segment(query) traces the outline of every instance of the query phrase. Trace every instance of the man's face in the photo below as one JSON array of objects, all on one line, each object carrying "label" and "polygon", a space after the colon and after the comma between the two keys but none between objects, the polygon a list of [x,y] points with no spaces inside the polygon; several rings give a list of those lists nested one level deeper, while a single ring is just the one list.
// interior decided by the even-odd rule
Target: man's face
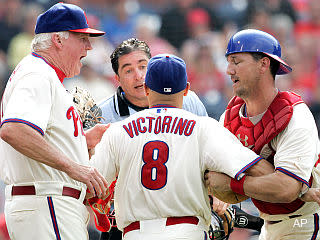
[{"label": "man's face", "polygon": [[62,69],[67,76],[68,77],[72,77],[79,74],[82,66],[81,59],[87,56],[87,51],[92,49],[91,42],[90,44],[89,38],[89,34],[75,33],[69,32],[69,38],[67,39],[62,38],[61,41],[63,41],[62,54],[61,58],[64,64],[63,65],[63,69]]},{"label": "man's face", "polygon": [[228,64],[226,73],[230,76],[233,83],[233,90],[235,95],[244,99],[250,97],[255,93],[259,80],[259,61],[255,61],[253,57],[248,53],[236,53],[234,54],[230,54],[227,58]]},{"label": "man's face", "polygon": [[147,66],[149,59],[145,52],[141,51],[135,51],[128,54],[121,56],[118,60],[119,66],[118,71],[118,75],[116,75],[116,79],[119,81],[120,85],[125,93],[125,97],[133,104],[142,107],[148,106],[147,99],[144,92],[143,83],[145,79],[146,74]]}]

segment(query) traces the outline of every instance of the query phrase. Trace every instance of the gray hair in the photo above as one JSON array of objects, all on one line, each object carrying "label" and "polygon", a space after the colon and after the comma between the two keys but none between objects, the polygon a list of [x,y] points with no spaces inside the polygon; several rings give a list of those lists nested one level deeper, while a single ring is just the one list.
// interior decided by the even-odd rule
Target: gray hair
[{"label": "gray hair", "polygon": [[64,31],[60,32],[44,33],[36,34],[31,44],[31,51],[37,51],[44,50],[48,49],[51,45],[52,44],[51,40],[51,36],[54,34],[57,34],[62,38],[68,39],[69,35],[69,32],[67,31]]}]

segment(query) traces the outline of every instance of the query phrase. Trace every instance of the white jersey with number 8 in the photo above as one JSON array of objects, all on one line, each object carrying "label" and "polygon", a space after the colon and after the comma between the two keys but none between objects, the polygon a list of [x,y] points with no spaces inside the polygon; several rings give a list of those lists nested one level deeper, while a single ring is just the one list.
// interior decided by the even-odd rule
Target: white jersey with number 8
[{"label": "white jersey with number 8", "polygon": [[117,223],[120,230],[127,226],[132,222],[160,218],[184,216],[197,216],[208,228],[210,223],[210,208],[207,190],[204,184],[204,173],[207,169],[225,173],[232,177],[240,179],[245,170],[261,159],[258,155],[243,146],[234,135],[224,128],[214,119],[207,117],[200,117],[184,110],[161,105],[137,113],[122,121],[112,124],[103,137],[100,143],[96,148],[96,152],[92,159],[91,163],[100,170],[109,183],[118,177],[115,192],[115,206]]}]

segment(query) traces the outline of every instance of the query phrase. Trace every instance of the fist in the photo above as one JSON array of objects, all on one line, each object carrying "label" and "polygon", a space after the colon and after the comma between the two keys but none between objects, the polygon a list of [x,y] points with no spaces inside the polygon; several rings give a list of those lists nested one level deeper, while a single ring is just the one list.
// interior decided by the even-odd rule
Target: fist
[{"label": "fist", "polygon": [[240,195],[233,192],[230,187],[231,178],[225,174],[211,171],[207,171],[209,172],[206,172],[204,177],[205,181],[205,183],[208,188],[209,193],[211,194],[220,200],[226,203],[230,203],[233,204],[241,202],[247,199],[249,197],[241,195]]}]

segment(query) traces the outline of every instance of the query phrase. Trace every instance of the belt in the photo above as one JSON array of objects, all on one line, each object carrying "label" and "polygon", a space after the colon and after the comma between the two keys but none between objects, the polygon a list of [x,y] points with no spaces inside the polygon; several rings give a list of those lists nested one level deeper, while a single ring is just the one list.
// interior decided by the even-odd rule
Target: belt
[{"label": "belt", "polygon": [[[197,217],[193,216],[185,216],[183,217],[168,217],[166,220],[166,226],[174,225],[178,224],[182,224],[184,223],[197,225],[199,221],[199,220]],[[123,236],[127,233],[131,231],[140,229],[140,222],[138,221],[134,222],[133,222],[126,227],[125,227],[123,232]]]},{"label": "belt", "polygon": [[[284,220],[279,220],[275,221],[267,221],[268,224],[276,224],[281,222]],[[288,217],[290,218],[288,219],[297,218],[295,217],[300,217],[303,215],[292,215]]]},{"label": "belt", "polygon": [[[36,191],[35,186],[31,185],[29,186],[12,186],[12,190],[11,194],[12,196],[23,195],[36,195]],[[81,191],[73,188],[64,186],[63,188],[62,195],[63,196],[67,196],[72,197],[78,200],[81,194]]]}]

